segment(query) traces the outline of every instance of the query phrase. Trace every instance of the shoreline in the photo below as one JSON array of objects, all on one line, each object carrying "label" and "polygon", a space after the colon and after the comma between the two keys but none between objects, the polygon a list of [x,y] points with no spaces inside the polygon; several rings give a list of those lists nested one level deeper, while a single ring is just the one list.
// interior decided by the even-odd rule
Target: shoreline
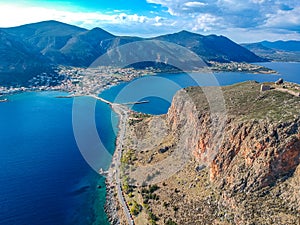
[{"label": "shoreline", "polygon": [[111,163],[107,174],[105,178],[106,192],[106,197],[104,206],[104,210],[107,216],[108,220],[111,225],[119,225],[120,223],[120,218],[118,214],[118,208],[119,202],[116,198],[117,193],[115,189],[117,184],[115,179],[116,173],[114,168],[117,163],[117,159],[120,149],[117,148],[118,144],[120,140],[120,129],[122,129],[121,125],[122,121],[122,116],[118,113],[114,111],[112,107],[111,108],[118,116],[118,123],[117,127],[118,129],[117,136],[115,140],[115,149],[113,154]]},{"label": "shoreline", "polygon": [[106,179],[106,186],[107,190],[105,205],[105,211],[109,221],[112,225],[119,224],[127,224],[134,225],[133,219],[126,201],[124,195],[122,188],[122,183],[120,177],[120,173],[122,153],[123,144],[125,136],[128,119],[128,115],[131,111],[129,108],[122,104],[117,104],[115,103],[110,105],[112,109],[119,117],[118,130],[118,134],[116,140],[116,147],[113,155],[111,164],[108,170],[108,173]]},{"label": "shoreline", "polygon": [[105,205],[105,212],[107,215],[109,222],[113,225],[124,224],[124,221],[127,221],[127,224],[133,225],[134,223],[127,204],[124,198],[120,177],[120,169],[122,153],[123,141],[125,135],[128,118],[128,114],[131,111],[126,106],[119,104],[111,104],[112,110],[117,114],[119,118],[118,129],[118,134],[116,140],[116,145],[111,164],[106,177],[106,189],[107,189]]}]

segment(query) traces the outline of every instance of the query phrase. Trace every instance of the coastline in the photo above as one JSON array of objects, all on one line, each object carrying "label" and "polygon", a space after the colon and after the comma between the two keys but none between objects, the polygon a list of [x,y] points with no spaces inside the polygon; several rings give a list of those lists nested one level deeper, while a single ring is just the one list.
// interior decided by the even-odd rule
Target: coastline
[{"label": "coastline", "polygon": [[[64,80],[60,81],[56,81],[57,85],[52,86],[43,84],[44,80],[44,77],[38,77],[34,79],[31,82],[29,86],[17,87],[12,87],[0,86],[0,97],[21,93],[28,92],[51,91],[60,91],[68,93],[72,93],[81,95],[95,93],[95,92],[100,93],[105,90],[115,86],[123,82],[129,82],[134,79],[147,75],[158,75],[166,73],[172,74],[176,74],[184,72],[193,73],[200,73],[211,72],[215,73],[222,72],[238,72],[258,74],[278,74],[278,72],[263,66],[250,63],[235,63],[237,62],[224,63],[210,62],[211,66],[200,68],[190,71],[182,71],[171,69],[166,70],[162,69],[149,68],[145,69],[137,70],[133,68],[125,68],[101,67],[96,70],[90,68],[62,67],[64,66],[59,67],[59,75],[64,77]],[[86,84],[82,87],[77,84],[82,83],[82,82]],[[101,82],[98,84],[99,79],[93,79],[96,77],[100,78]],[[83,73],[85,76],[77,74]]]},{"label": "coastline", "polygon": [[114,167],[117,163],[117,156],[118,152],[117,145],[120,139],[120,129],[122,129],[121,124],[122,122],[121,115],[116,112],[118,116],[118,132],[115,142],[115,150],[113,155],[111,164],[108,170],[108,172],[105,180],[106,190],[106,197],[105,201],[104,210],[107,216],[108,220],[111,225],[119,225],[120,223],[120,218],[118,214],[118,208],[119,202],[116,197],[116,182],[115,178],[116,174],[115,175]]},{"label": "coastline", "polygon": [[104,208],[104,210],[108,219],[108,222],[112,225],[116,225],[120,224],[120,220],[118,214],[117,207],[117,203],[115,200],[115,191],[113,186],[111,186],[111,182],[110,184],[106,179],[105,186],[106,184],[106,198]]},{"label": "coastline", "polygon": [[116,140],[116,145],[110,168],[108,169],[108,173],[106,177],[106,188],[107,192],[106,194],[105,211],[107,215],[109,221],[111,225],[123,224],[127,224],[125,221],[127,220],[128,224],[134,224],[133,221],[126,202],[125,202],[121,185],[120,176],[120,170],[119,172],[120,167],[122,154],[123,140],[125,135],[128,118],[128,114],[130,111],[126,106],[119,104],[115,103],[111,105],[112,110],[117,114],[119,118],[118,129],[118,134]]}]

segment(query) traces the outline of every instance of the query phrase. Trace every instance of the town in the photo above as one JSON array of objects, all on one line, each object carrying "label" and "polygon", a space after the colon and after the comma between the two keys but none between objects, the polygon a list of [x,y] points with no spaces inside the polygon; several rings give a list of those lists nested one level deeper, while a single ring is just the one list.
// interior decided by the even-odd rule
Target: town
[{"label": "town", "polygon": [[12,86],[10,87],[0,86],[0,96],[3,95],[13,94],[30,91],[62,91],[67,92],[74,95],[82,95],[95,94],[99,93],[104,90],[119,83],[129,81],[141,76],[154,74],[156,71],[151,68],[147,68],[143,70],[136,70],[132,68],[119,68],[107,67],[87,68],[60,66],[58,66],[56,70],[56,75],[49,75],[45,73],[39,75],[29,80],[27,86]]},{"label": "town", "polygon": [[247,63],[242,63],[236,62],[224,63],[214,62],[210,61],[209,63],[211,66],[209,67],[211,71],[216,72],[246,72],[250,73],[267,74],[276,74],[277,72],[273,70],[260,65],[251,64]]}]

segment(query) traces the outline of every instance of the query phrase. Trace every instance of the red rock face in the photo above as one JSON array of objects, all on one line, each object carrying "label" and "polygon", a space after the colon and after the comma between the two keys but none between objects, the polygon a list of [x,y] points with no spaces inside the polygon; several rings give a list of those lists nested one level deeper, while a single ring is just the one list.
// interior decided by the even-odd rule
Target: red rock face
[{"label": "red rock face", "polygon": [[213,123],[209,112],[199,112],[191,101],[184,98],[182,93],[175,97],[169,110],[167,118],[171,131],[174,133],[180,134],[188,132],[190,134],[185,136],[186,140],[186,147],[191,150],[194,157],[199,161],[210,166],[210,179],[218,186],[235,192],[248,191],[254,191],[263,187],[273,184],[276,180],[292,174],[300,163],[300,118],[285,122],[272,123],[266,120],[260,121],[254,120],[250,120],[246,122],[240,122],[235,118],[227,118],[224,129],[220,135],[220,130],[216,130]]},{"label": "red rock face", "polygon": [[[299,128],[299,126],[299,120],[291,122],[284,128],[276,128],[268,123],[258,124],[254,122],[250,122],[241,126],[237,125],[240,128],[236,135],[233,129],[226,132],[225,143],[211,164],[211,180],[220,183],[225,182],[226,186],[235,191],[251,191],[270,185],[279,178],[293,172],[300,163],[300,150],[299,129],[294,131],[294,133],[290,133],[290,127],[294,126],[295,122]],[[271,135],[275,133],[277,135]]]},{"label": "red rock face", "polygon": [[272,166],[276,169],[274,170],[281,171],[282,173],[286,173],[290,171],[295,169],[299,164],[300,158],[300,134],[296,135],[295,135],[291,141],[286,144],[284,149],[283,153],[276,156]]}]

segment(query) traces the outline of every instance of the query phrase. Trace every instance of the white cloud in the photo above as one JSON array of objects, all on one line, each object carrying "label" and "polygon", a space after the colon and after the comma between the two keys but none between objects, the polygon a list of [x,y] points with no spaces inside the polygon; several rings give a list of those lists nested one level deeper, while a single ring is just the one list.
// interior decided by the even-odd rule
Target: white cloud
[{"label": "white cloud", "polygon": [[96,27],[100,27],[116,35],[132,35],[148,37],[149,36],[154,36],[171,31],[175,31],[172,25],[173,20],[168,20],[158,15],[149,16],[134,14],[130,14],[130,12],[112,11],[106,14],[99,12],[81,12],[75,11],[73,12],[48,8],[27,6],[27,7],[15,5],[1,4],[0,2],[0,27],[10,27],[43,21],[50,20],[55,20],[66,23],[71,24],[89,29]]},{"label": "white cloud", "polygon": [[184,3],[184,6],[191,7],[191,8],[195,8],[202,7],[207,5],[207,3],[200,2],[196,2],[195,1],[191,2],[188,2]]},{"label": "white cloud", "polygon": [[0,27],[8,27],[21,25],[30,23],[43,21],[48,20],[56,20],[67,23],[83,26],[87,28],[93,28],[96,26],[102,26],[106,24],[127,24],[152,22],[153,23],[155,22],[155,18],[149,18],[145,16],[141,15],[133,14],[128,14],[118,11],[112,14],[106,14],[98,12],[73,12],[53,9],[49,8],[37,7],[28,6],[28,7],[23,6],[9,5],[6,4],[2,5],[0,3]]},{"label": "white cloud", "polygon": [[265,0],[252,0],[250,1],[257,4],[261,4],[265,2]]},{"label": "white cloud", "polygon": [[47,20],[55,20],[88,28],[100,27],[118,35],[127,35],[154,36],[165,33],[172,33],[184,29],[204,34],[214,33],[228,36],[238,41],[253,39],[255,41],[261,38],[270,39],[286,39],[289,37],[299,40],[300,8],[298,0],[248,0],[244,1],[236,0],[147,0],[147,2],[161,5],[152,6],[157,9],[144,15],[128,11],[113,10],[105,12],[91,12],[69,11],[61,9],[27,6],[9,3],[0,3],[0,27],[6,27],[19,25]]},{"label": "white cloud", "polygon": [[93,13],[73,12],[51,9],[52,8],[35,7],[31,7],[8,5],[0,5],[0,26],[3,27],[15,26],[29,23],[42,21],[47,20],[57,20],[68,23],[78,23],[93,24],[94,21],[115,21],[116,17],[112,15],[107,15],[99,13]]},{"label": "white cloud", "polygon": [[294,29],[300,31],[300,26],[299,28],[300,20],[300,15],[299,13],[300,7],[298,7],[291,10],[287,10],[289,11],[283,10],[278,10],[276,13],[272,14],[268,14],[266,15],[267,19],[265,24],[264,27],[286,28],[290,29]]},{"label": "white cloud", "polygon": [[160,4],[160,5],[167,6],[173,2],[175,1],[169,0],[145,0],[149,3]]},{"label": "white cloud", "polygon": [[113,17],[113,21],[111,22],[118,23],[126,23],[130,22],[139,23],[144,23],[148,21],[148,18],[144,16],[140,16],[136,14],[132,14],[132,15],[124,13],[121,13],[118,15],[111,16]]},{"label": "white cloud", "polygon": [[163,23],[164,19],[162,17],[158,16],[157,16],[153,19],[155,19],[155,23],[152,25],[159,27],[165,25]]},{"label": "white cloud", "polygon": [[194,25],[192,29],[194,31],[202,31],[206,32],[212,30],[214,26],[215,27],[219,26],[219,22],[221,19],[217,17],[210,14],[202,14],[198,16],[197,15],[197,19],[196,17]]},{"label": "white cloud", "polygon": [[256,4],[253,4],[253,2],[248,0],[247,1],[235,0],[218,0],[216,3],[216,7],[222,11],[222,14],[223,12],[225,16],[228,14],[234,13],[238,13],[246,9],[251,10],[256,9],[253,7],[256,7]]},{"label": "white cloud", "polygon": [[246,43],[257,42],[267,40],[271,41],[282,40],[300,40],[300,34],[296,32],[283,30],[279,29],[252,29],[232,28],[228,28],[230,29],[225,29],[215,33],[220,34],[221,34],[230,38],[238,43]]}]

